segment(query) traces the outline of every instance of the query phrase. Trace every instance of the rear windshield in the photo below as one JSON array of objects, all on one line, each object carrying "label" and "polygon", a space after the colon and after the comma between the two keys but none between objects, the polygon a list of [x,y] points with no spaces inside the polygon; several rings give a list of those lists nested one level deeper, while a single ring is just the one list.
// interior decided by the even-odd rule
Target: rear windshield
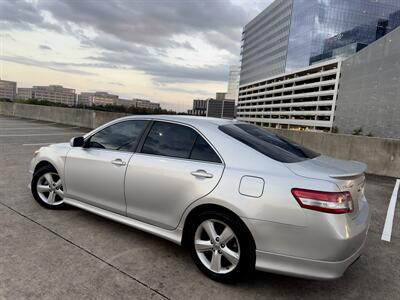
[{"label": "rear windshield", "polygon": [[231,124],[227,125],[223,125],[219,126],[219,129],[230,136],[271,158],[280,162],[289,163],[299,162],[319,156],[319,154],[292,142],[287,139],[272,133],[266,130],[251,124]]}]

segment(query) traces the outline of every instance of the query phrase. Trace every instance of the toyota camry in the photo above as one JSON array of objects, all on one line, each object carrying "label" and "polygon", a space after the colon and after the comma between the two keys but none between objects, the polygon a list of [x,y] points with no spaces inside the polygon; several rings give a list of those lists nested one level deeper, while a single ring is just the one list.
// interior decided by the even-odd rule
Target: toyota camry
[{"label": "toyota camry", "polygon": [[150,233],[187,247],[199,269],[212,279],[220,281],[232,281],[255,269],[270,272],[316,279],[336,279],[360,256],[365,242],[370,220],[369,206],[364,195],[365,163],[334,159],[314,152],[255,125],[229,120],[199,117],[175,116],[129,116],[108,123],[83,136],[73,138],[70,142],[43,147],[36,151],[30,167],[31,181],[30,186],[34,199],[46,209],[60,209],[70,205]]}]

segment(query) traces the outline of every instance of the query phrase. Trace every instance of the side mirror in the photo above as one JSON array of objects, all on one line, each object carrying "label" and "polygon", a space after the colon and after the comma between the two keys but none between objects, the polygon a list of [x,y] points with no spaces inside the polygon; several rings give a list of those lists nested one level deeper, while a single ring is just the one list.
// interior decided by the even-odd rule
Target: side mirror
[{"label": "side mirror", "polygon": [[73,147],[83,147],[85,142],[84,138],[81,136],[79,137],[75,137],[70,140],[70,145]]}]

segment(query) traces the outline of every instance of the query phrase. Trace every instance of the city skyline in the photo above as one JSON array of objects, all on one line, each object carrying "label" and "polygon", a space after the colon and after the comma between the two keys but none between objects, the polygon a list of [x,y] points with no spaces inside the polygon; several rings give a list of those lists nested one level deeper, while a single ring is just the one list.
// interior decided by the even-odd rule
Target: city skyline
[{"label": "city skyline", "polygon": [[0,77],[5,80],[17,81],[19,87],[27,87],[37,85],[57,84],[76,89],[77,92],[103,90],[110,93],[117,93],[123,98],[147,98],[160,103],[166,108],[183,111],[190,107],[192,99],[211,97],[217,91],[226,91],[230,66],[239,62],[241,27],[273,1],[252,1],[253,6],[242,0],[225,1],[190,2],[183,4],[178,1],[89,1],[81,2],[69,1],[65,2],[40,0],[15,2],[6,0],[1,2],[0,24],[2,28],[0,54]]}]

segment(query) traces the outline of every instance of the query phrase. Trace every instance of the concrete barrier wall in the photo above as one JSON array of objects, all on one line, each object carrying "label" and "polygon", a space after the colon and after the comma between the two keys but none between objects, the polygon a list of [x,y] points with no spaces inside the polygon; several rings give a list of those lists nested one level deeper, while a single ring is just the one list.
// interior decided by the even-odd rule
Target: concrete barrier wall
[{"label": "concrete barrier wall", "polygon": [[95,128],[112,120],[128,115],[129,114],[97,111],[81,109],[57,107],[14,103],[0,102],[0,114],[19,117],[53,122],[57,123],[89,128]]},{"label": "concrete barrier wall", "polygon": [[[339,134],[321,133],[298,131],[281,130],[273,129],[273,131],[296,142],[320,153],[328,155],[336,158],[362,161],[368,165],[367,173],[395,177],[400,177],[400,140],[396,139],[379,138]],[[96,111],[80,109],[54,107],[0,102],[0,114],[19,117],[48,121],[65,124],[89,128],[95,128],[103,124],[120,117],[126,116],[127,114]]]}]

